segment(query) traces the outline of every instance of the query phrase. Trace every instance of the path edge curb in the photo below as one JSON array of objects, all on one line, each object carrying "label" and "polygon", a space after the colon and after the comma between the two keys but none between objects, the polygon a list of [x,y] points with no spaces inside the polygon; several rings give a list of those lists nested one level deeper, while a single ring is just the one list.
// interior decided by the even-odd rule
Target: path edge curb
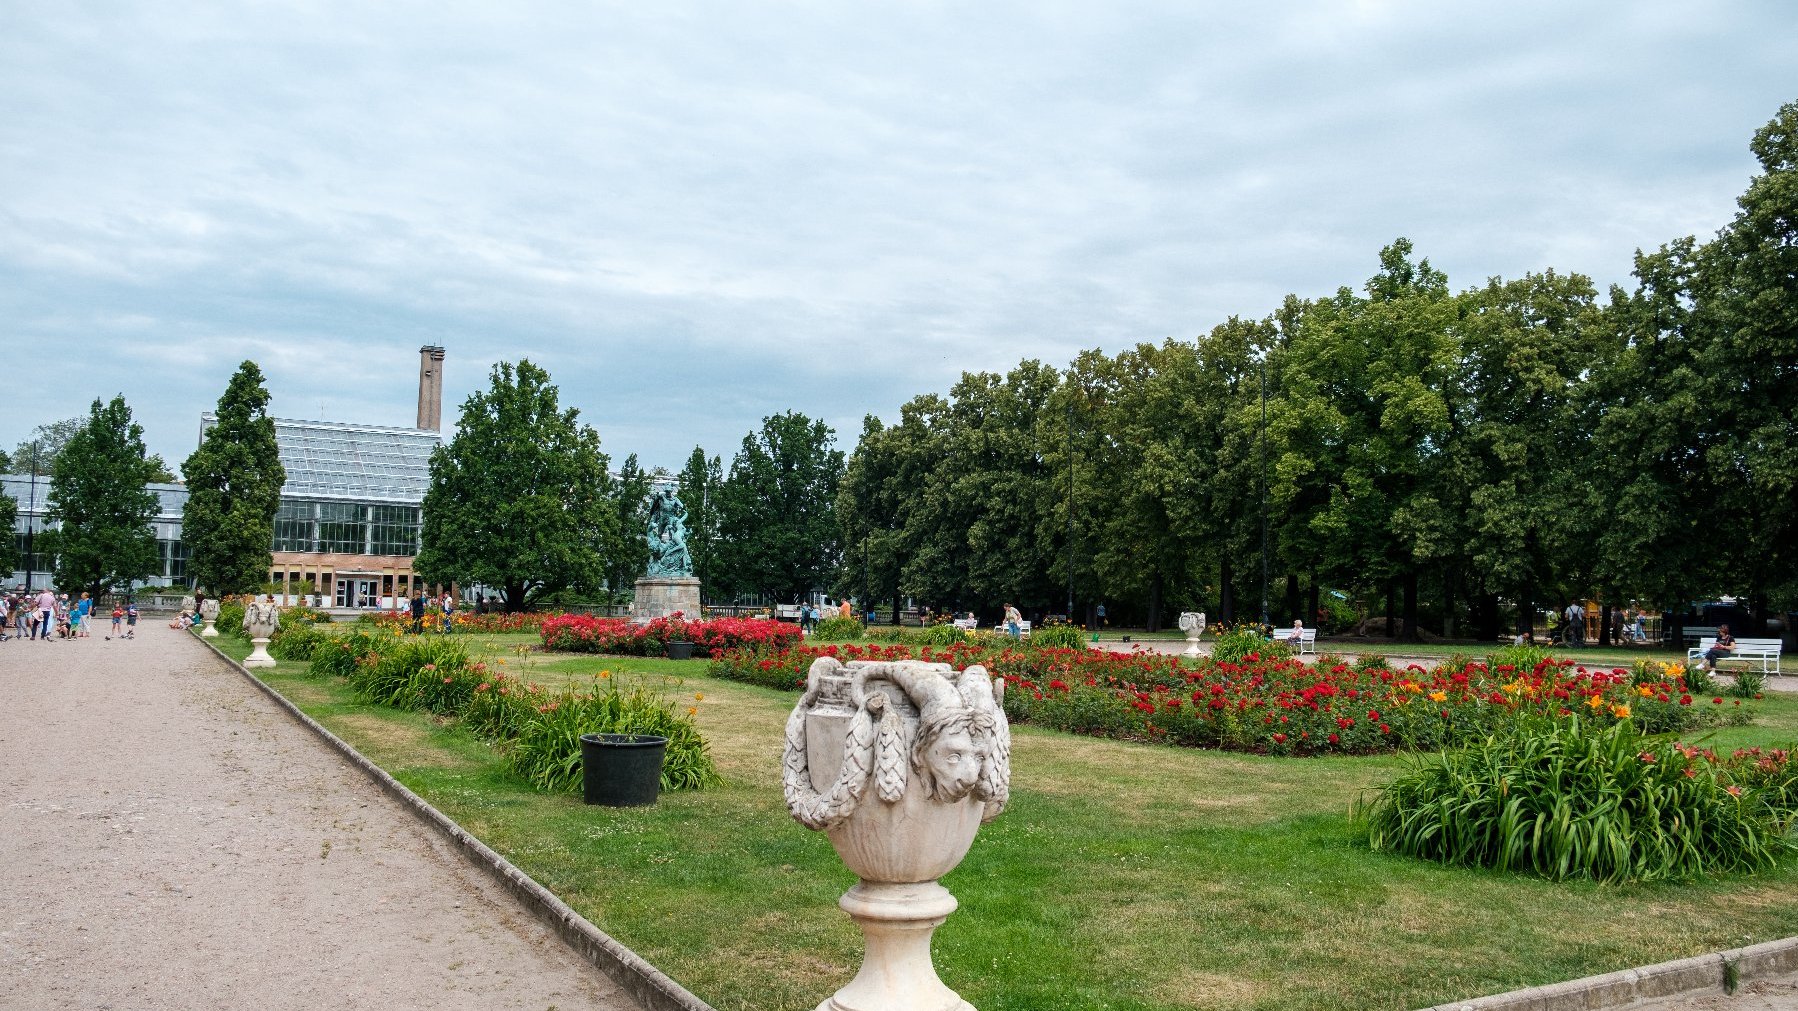
[{"label": "path edge curb", "polygon": [[190,635],[228,664],[295,720],[307,728],[426,824],[457,846],[463,857],[510,892],[582,957],[631,995],[646,1011],[712,1011],[716,1010],[568,906],[565,902],[307,714],[295,704],[211,642]]},{"label": "path edge curb", "polygon": [[1740,983],[1798,972],[1798,937],[1790,937],[1754,945],[1469,1000],[1435,1005],[1422,1011],[1591,1011],[1629,1007],[1643,1000],[1725,994],[1725,977],[1731,965]]}]

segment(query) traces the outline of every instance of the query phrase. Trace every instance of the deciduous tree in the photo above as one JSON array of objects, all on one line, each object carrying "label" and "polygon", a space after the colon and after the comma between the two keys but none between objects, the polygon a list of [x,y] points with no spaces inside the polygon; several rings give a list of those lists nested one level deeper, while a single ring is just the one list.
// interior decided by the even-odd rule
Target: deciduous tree
[{"label": "deciduous tree", "polygon": [[59,527],[46,533],[46,551],[53,556],[56,583],[69,588],[82,588],[97,595],[111,588],[125,588],[156,573],[160,562],[153,526],[159,503],[156,495],[145,487],[158,470],[145,451],[142,426],[136,424],[122,395],[105,404],[96,398],[84,425],[65,443],[53,466],[46,517]]},{"label": "deciduous tree", "polygon": [[267,579],[272,561],[274,523],[286,474],[279,457],[274,425],[267,411],[270,397],[258,364],[245,360],[231,379],[217,405],[215,422],[204,431],[201,444],[183,463],[189,494],[183,510],[182,536],[189,553],[188,572],[199,586],[217,595],[252,592]]}]

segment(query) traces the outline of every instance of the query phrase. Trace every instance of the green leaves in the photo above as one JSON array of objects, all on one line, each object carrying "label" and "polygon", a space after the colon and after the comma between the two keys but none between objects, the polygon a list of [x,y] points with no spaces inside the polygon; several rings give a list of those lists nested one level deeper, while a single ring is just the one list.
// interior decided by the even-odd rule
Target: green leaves
[{"label": "green leaves", "polygon": [[422,547],[417,559],[418,570],[434,582],[478,583],[501,590],[508,610],[523,610],[528,597],[569,588],[595,590],[605,578],[603,551],[622,535],[618,506],[596,430],[577,423],[578,410],[559,408],[558,391],[544,370],[525,360],[494,365],[489,390],[471,395],[463,405],[456,436],[432,455],[430,485],[423,504]]},{"label": "green leaves", "polygon": [[716,498],[718,536],[712,551],[718,583],[713,592],[723,597],[738,593],[767,593],[782,601],[793,600],[815,587],[827,585],[835,573],[842,547],[835,509],[844,467],[842,452],[834,448],[834,433],[828,426],[794,411],[765,418],[760,431],[746,435]]},{"label": "green leaves", "polygon": [[216,421],[204,433],[202,443],[183,465],[190,493],[183,511],[182,537],[189,550],[189,573],[199,586],[221,596],[255,591],[265,581],[271,565],[275,518],[287,473],[280,462],[273,421],[266,411],[271,400],[256,362],[243,361],[216,405]]},{"label": "green leaves", "polygon": [[98,593],[112,587],[124,587],[155,574],[160,562],[152,523],[159,501],[145,486],[159,470],[159,464],[145,454],[141,426],[135,423],[122,396],[106,404],[96,398],[84,425],[70,437],[55,461],[50,482],[48,518],[61,526],[45,534],[46,551],[55,557],[55,577],[58,585]]}]

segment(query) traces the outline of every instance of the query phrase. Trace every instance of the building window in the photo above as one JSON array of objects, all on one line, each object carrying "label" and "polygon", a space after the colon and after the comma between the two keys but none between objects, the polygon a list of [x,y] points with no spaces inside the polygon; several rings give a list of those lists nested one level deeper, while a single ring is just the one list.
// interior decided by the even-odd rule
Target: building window
[{"label": "building window", "polygon": [[375,555],[406,556],[417,555],[419,541],[420,508],[411,506],[376,505],[369,508],[371,526],[370,553]]},{"label": "building window", "polygon": [[318,550],[330,553],[362,554],[366,552],[367,526],[364,516],[364,507],[358,504],[321,502],[317,503],[318,521]]}]

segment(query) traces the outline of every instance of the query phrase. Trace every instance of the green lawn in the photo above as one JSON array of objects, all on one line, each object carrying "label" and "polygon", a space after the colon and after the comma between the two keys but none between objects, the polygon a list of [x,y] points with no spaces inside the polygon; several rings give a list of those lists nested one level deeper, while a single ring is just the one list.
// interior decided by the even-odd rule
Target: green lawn
[{"label": "green lawn", "polygon": [[[963,865],[944,880],[963,906],[936,934],[936,962],[945,981],[983,1011],[1082,1009],[1404,1009],[1798,934],[1798,865],[1774,874],[1677,886],[1598,887],[1447,868],[1371,853],[1349,830],[1344,816],[1354,796],[1400,769],[1402,758],[1282,759],[1102,741],[1019,727],[1014,740],[1012,805],[980,837]],[[357,704],[341,683],[309,678],[286,663],[263,676],[295,702],[615,936],[720,1010],[809,1008],[849,979],[859,959],[861,937],[834,901],[853,881],[823,838],[788,818],[778,783],[782,725],[797,696],[706,678],[703,662],[515,654],[530,636],[470,636],[512,671],[546,682],[588,678],[601,669],[676,678],[698,715],[727,785],[705,793],[665,795],[653,810],[588,809],[575,797],[537,794],[507,775],[491,750],[442,720]],[[1769,697],[1755,726],[1715,732],[1710,743],[1723,748],[1798,739],[1798,699]],[[249,651],[238,639],[219,639],[234,656]]]}]

